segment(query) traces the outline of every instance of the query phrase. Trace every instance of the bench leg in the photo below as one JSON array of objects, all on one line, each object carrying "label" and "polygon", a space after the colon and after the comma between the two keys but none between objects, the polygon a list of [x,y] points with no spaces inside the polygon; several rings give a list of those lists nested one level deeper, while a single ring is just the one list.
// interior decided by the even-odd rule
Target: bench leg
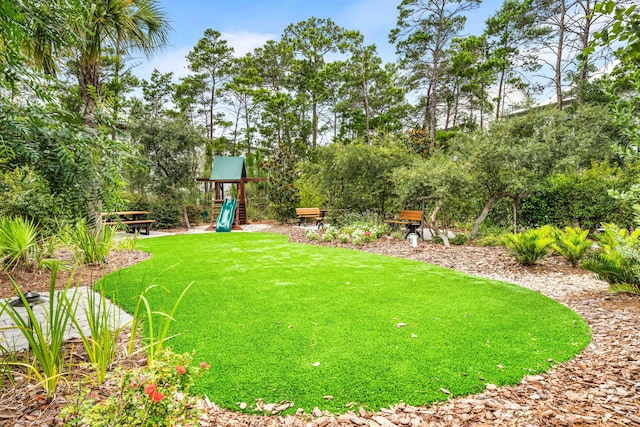
[{"label": "bench leg", "polygon": [[316,221],[316,223],[318,230],[322,229],[324,226],[323,219],[320,219]]},{"label": "bench leg", "polygon": [[306,219],[305,217],[301,217],[299,222],[299,226],[303,226],[306,227]]}]

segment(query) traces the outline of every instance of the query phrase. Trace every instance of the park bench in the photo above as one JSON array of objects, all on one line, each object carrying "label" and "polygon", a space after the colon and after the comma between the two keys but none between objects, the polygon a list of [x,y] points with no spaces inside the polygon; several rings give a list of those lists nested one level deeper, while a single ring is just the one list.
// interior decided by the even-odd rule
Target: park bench
[{"label": "park bench", "polygon": [[114,226],[118,227],[123,225],[127,226],[127,232],[132,233],[139,232],[137,233],[148,235],[150,234],[150,225],[155,222],[155,220],[144,218],[149,213],[145,211],[128,211],[124,212],[102,213],[102,217],[108,220],[102,222],[103,226]]},{"label": "park bench", "polygon": [[296,214],[299,221],[299,226],[306,226],[306,220],[309,218],[314,219],[318,230],[324,226],[324,218],[326,211],[319,208],[296,208]]},{"label": "park bench", "polygon": [[405,235],[405,240],[410,234],[414,233],[421,237],[420,232],[416,230],[422,225],[423,213],[419,210],[402,210],[397,218],[392,219],[385,221],[393,228],[399,227],[401,226],[405,226],[407,231]]}]

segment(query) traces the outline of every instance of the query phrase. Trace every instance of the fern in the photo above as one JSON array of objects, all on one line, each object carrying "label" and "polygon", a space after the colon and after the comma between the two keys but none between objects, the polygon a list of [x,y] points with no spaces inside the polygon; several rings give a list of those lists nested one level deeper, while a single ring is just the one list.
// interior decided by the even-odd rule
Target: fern
[{"label": "fern", "polygon": [[556,230],[555,235],[555,241],[551,246],[554,250],[570,262],[573,267],[577,267],[582,259],[592,246],[592,242],[587,239],[589,232],[588,230],[583,230],[579,227],[567,227],[563,230]]},{"label": "fern", "polygon": [[628,233],[626,229],[621,229],[612,224],[605,224],[603,233],[598,238],[598,250],[594,253],[587,256],[582,264],[584,268],[595,273],[599,279],[609,282],[611,292],[627,292],[640,293],[640,230]]},{"label": "fern", "polygon": [[516,261],[523,266],[530,266],[535,265],[537,261],[548,255],[551,251],[551,245],[556,241],[551,235],[551,230],[548,226],[538,229],[533,229],[513,235],[508,235],[503,239],[503,243],[509,250]]}]

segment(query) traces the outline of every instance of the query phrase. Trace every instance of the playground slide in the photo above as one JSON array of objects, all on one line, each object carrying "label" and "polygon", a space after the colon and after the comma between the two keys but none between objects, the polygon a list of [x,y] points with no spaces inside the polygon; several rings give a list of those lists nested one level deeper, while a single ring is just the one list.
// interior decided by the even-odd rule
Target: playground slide
[{"label": "playground slide", "polygon": [[226,199],[223,204],[219,215],[217,219],[216,226],[216,232],[230,232],[235,218],[235,213],[237,206],[237,199]]}]

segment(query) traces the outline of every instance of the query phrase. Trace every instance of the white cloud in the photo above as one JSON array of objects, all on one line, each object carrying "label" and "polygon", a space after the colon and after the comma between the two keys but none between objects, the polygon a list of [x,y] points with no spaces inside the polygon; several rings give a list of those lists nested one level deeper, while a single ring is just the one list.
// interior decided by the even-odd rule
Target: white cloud
[{"label": "white cloud", "polygon": [[158,52],[149,60],[143,57],[133,60],[131,63],[140,64],[133,69],[133,73],[140,78],[148,80],[155,68],[162,73],[174,72],[174,81],[189,74],[188,65],[186,58],[190,48],[170,48],[165,51]]},{"label": "white cloud", "polygon": [[235,51],[235,56],[240,57],[252,51],[256,48],[261,47],[269,40],[276,40],[279,36],[267,33],[255,33],[244,31],[231,33],[227,32],[222,32],[221,35],[223,39],[227,40],[228,45],[233,47]]},{"label": "white cloud", "polygon": [[[136,58],[131,61],[132,64],[140,64],[133,68],[133,73],[140,78],[148,80],[155,68],[162,73],[174,72],[174,82],[190,74],[186,57],[198,41],[194,41],[192,45],[188,46],[172,47],[162,52],[158,52],[149,60],[143,57]],[[236,57],[240,57],[253,50],[264,45],[266,41],[278,38],[278,36],[268,33],[253,33],[244,31],[236,32],[221,33],[223,39],[227,40],[228,45],[234,48]]]}]

